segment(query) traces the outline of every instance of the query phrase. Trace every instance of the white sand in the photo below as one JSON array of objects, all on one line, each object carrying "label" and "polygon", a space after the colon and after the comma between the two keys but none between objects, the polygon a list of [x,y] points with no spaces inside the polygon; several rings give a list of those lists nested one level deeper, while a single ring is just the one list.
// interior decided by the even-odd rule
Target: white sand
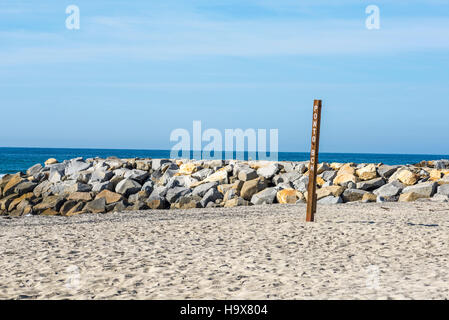
[{"label": "white sand", "polygon": [[117,298],[126,299],[310,299],[449,299],[449,203],[414,202],[410,203],[366,204],[354,203],[335,206],[318,206],[317,223],[304,223],[305,205],[274,205],[219,209],[197,209],[186,211],[153,211],[80,216],[71,218],[38,216],[14,219],[0,218],[1,263],[0,270],[0,298],[103,299]]}]

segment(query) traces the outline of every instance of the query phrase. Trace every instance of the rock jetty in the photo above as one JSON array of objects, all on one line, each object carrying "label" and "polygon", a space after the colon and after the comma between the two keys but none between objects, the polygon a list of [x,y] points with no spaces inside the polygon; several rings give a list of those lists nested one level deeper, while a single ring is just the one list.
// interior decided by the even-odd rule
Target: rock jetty
[{"label": "rock jetty", "polygon": [[[36,215],[54,215],[71,216],[86,213],[103,213],[119,211],[154,209],[181,209],[211,207],[231,207],[279,203],[290,204],[305,202],[307,198],[308,174],[308,162],[219,160],[121,159],[111,157],[106,159],[96,158],[76,158],[59,163],[56,159],[49,159],[43,164],[36,164],[24,172],[4,175],[0,180],[0,214],[13,216]],[[347,163],[320,163],[318,169],[318,184],[317,195],[318,203],[329,205],[355,201],[369,202],[410,201],[426,198],[436,201],[449,202],[449,160],[427,161],[412,165],[363,164]]]}]

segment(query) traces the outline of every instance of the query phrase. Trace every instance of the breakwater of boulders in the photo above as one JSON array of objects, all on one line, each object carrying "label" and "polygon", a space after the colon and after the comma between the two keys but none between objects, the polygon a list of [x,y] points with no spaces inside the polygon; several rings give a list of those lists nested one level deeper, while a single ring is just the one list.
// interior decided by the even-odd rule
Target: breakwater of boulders
[{"label": "breakwater of boulders", "polygon": [[[4,175],[0,180],[0,214],[13,216],[36,215],[54,215],[71,216],[86,213],[102,213],[132,210],[161,209],[178,209],[245,206],[278,203],[287,204],[306,203],[309,179],[308,162],[217,160],[145,159],[120,159],[111,157],[106,159],[94,158],[87,159],[77,158],[58,163],[57,159],[49,159],[43,164],[36,164],[24,172]],[[378,202],[415,201],[421,199],[449,202],[449,160],[427,161],[412,165],[363,164],[347,163],[319,163],[317,197],[318,204],[336,204],[350,202]]]}]

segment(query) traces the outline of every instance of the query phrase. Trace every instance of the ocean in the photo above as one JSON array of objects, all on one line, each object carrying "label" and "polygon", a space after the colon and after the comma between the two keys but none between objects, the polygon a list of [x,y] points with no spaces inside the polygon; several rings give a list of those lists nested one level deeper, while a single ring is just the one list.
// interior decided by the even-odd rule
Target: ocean
[{"label": "ocean", "polygon": [[[0,147],[0,176],[9,173],[24,172],[30,167],[37,163],[42,163],[49,158],[55,158],[59,161],[80,157],[86,158],[97,157],[105,158],[111,156],[115,156],[121,158],[132,158],[136,157],[145,158],[170,158],[170,150],[150,150],[104,149],[82,149],[60,148],[10,148]],[[449,155],[399,154],[369,154],[347,153],[320,153],[319,158],[319,162],[343,162],[366,163],[381,163],[393,165],[398,164],[412,164],[417,163],[423,160],[432,160],[449,159]],[[278,161],[304,161],[309,159],[310,154],[305,152],[278,152]]]}]

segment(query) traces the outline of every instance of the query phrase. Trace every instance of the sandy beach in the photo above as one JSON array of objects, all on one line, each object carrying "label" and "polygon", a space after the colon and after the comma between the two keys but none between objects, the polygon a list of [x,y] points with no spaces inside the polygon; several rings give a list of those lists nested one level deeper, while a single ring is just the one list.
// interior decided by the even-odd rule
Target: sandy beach
[{"label": "sandy beach", "polygon": [[304,223],[305,205],[267,205],[244,207],[157,211],[153,210],[121,213],[88,214],[71,217],[39,216],[12,218],[0,217],[1,264],[0,273],[0,299],[449,299],[449,204],[426,201],[410,203],[352,203],[328,206],[319,204],[316,223]]}]

